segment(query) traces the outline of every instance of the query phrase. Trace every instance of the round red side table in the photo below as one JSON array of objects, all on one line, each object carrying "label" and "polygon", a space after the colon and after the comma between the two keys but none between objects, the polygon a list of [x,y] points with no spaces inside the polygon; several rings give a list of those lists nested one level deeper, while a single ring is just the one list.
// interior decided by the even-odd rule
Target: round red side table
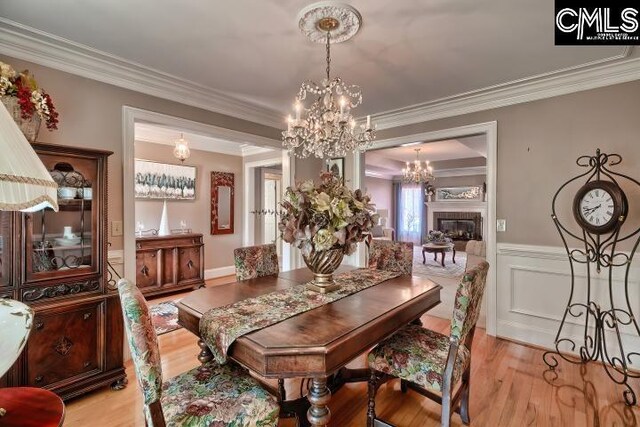
[{"label": "round red side table", "polygon": [[39,388],[29,387],[9,387],[0,389],[0,408],[6,409],[6,414],[0,418],[0,427],[57,427],[62,426],[64,418],[65,408],[64,404],[60,397],[51,391]]}]

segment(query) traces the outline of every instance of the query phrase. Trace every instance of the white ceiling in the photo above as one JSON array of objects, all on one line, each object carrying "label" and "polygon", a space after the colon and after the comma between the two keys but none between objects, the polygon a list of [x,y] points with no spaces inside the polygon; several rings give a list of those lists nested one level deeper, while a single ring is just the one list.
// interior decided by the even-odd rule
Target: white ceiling
[{"label": "white ceiling", "polygon": [[242,144],[218,139],[198,134],[186,132],[162,126],[143,123],[135,123],[135,140],[166,145],[174,146],[176,140],[183,136],[191,149],[245,157],[244,156],[276,151],[268,148],[253,146],[249,144]]},{"label": "white ceiling", "polygon": [[[123,0],[23,0],[2,2],[0,14],[5,18],[150,68],[285,114],[303,79],[322,79],[324,67],[323,47],[308,41],[298,31],[296,18],[299,10],[311,2],[296,0],[243,0],[208,2],[197,0],[168,1],[150,0],[127,1]],[[348,82],[360,84],[364,95],[364,104],[356,113],[360,115],[381,112],[452,96],[597,62],[621,55],[624,47],[555,47],[553,41],[553,1],[549,0],[407,0],[392,3],[387,0],[354,0],[349,2],[363,14],[363,27],[351,41],[333,47],[333,70]]]},{"label": "white ceiling", "polygon": [[[438,176],[439,167],[437,163],[444,164],[457,163],[461,164],[470,163],[462,161],[454,162],[460,160],[486,158],[486,138],[482,135],[456,139],[428,142],[420,142],[384,149],[368,151],[365,155],[365,168],[370,176],[377,176],[387,178],[400,174],[400,170],[405,166],[405,161],[413,162],[416,158],[416,149],[420,149],[419,160],[431,162],[434,169],[434,175]],[[477,167],[472,167],[472,171],[478,171]],[[460,169],[466,169],[465,165]]]}]

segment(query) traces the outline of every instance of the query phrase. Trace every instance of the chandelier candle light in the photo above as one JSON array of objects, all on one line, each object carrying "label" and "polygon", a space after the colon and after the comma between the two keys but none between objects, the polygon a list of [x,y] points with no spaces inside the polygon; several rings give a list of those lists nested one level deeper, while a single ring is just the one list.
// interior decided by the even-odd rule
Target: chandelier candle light
[{"label": "chandelier candle light", "polygon": [[405,183],[414,183],[418,184],[423,183],[427,184],[430,181],[434,179],[433,172],[433,168],[429,165],[429,161],[425,161],[424,166],[422,164],[419,158],[420,148],[415,149],[416,153],[416,160],[411,164],[408,160],[406,163],[406,167],[402,169],[402,178]]},{"label": "chandelier candle light", "polygon": [[[323,2],[308,6],[300,12],[299,28],[312,42],[325,43],[326,49],[326,77],[320,85],[312,81],[303,82],[294,103],[295,119],[290,114],[287,120],[287,130],[282,132],[283,146],[297,157],[304,158],[313,155],[318,158],[344,157],[348,152],[364,151],[370,147],[375,137],[375,126],[371,126],[371,118],[367,115],[366,124],[357,125],[351,111],[362,103],[362,95],[359,86],[346,84],[340,77],[330,78],[330,53],[331,43],[338,43],[348,40],[356,34],[361,24],[362,19],[358,11],[350,6],[331,4]],[[315,99],[306,107],[305,101],[309,98]]]}]

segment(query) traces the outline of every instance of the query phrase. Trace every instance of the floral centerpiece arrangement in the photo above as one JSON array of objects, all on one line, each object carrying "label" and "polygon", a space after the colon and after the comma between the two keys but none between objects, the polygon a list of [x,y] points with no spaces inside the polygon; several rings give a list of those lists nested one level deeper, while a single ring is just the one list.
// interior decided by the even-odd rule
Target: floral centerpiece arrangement
[{"label": "floral centerpiece arrangement", "polygon": [[321,292],[327,292],[336,288],[332,278],[332,273],[340,264],[345,254],[350,255],[355,251],[357,243],[370,238],[372,228],[378,221],[378,215],[374,213],[374,207],[369,196],[358,190],[353,191],[344,185],[340,179],[328,172],[322,172],[319,184],[309,180],[288,188],[280,205],[282,209],[278,226],[283,240],[299,248],[307,265],[314,274],[315,289]]},{"label": "floral centerpiece arrangement", "polygon": [[16,72],[11,65],[0,62],[0,98],[7,109],[11,114],[27,138],[32,142],[36,139],[41,120],[45,122],[46,126],[49,130],[57,129],[58,115],[51,98],[43,89],[39,88],[35,79],[28,71]]},{"label": "floral centerpiece arrangement", "polygon": [[442,244],[440,245],[448,244],[452,242],[451,238],[447,237],[446,236],[442,231],[432,230],[433,231],[429,231],[427,235],[425,240],[429,243],[436,244]]}]

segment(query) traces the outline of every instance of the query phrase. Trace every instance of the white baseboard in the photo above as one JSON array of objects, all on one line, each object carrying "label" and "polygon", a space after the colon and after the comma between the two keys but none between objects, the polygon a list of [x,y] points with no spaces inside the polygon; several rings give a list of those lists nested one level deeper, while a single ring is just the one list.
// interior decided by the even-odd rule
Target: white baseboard
[{"label": "white baseboard", "polygon": [[208,269],[204,271],[204,279],[206,280],[226,276],[235,274],[235,266],[231,265],[231,266],[220,267],[218,268]]}]

